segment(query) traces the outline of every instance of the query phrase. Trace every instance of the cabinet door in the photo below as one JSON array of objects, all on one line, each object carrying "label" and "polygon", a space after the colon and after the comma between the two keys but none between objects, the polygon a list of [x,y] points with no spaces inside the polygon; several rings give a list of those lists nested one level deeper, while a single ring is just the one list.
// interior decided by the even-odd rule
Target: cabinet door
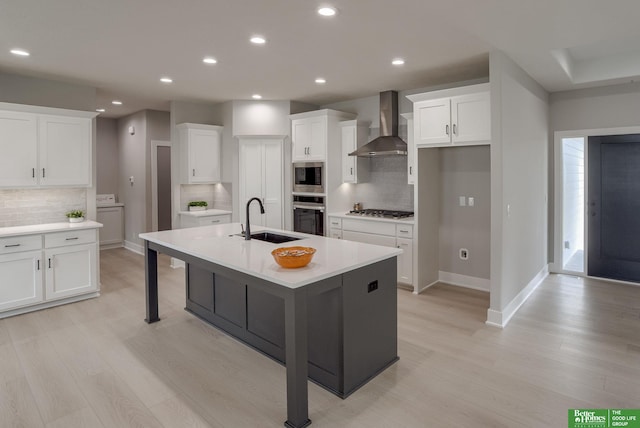
[{"label": "cabinet door", "polygon": [[100,246],[122,246],[124,242],[124,232],[123,207],[118,206],[116,207],[98,207],[96,220],[104,226],[99,230]]},{"label": "cabinet door", "polygon": [[331,238],[338,239],[342,239],[342,230],[340,229],[330,228],[329,231],[329,237]]},{"label": "cabinet door", "polygon": [[402,283],[412,285],[413,281],[413,277],[412,273],[413,269],[413,239],[397,238],[397,247],[403,250],[403,253],[397,257],[397,280]]},{"label": "cabinet door", "polygon": [[47,186],[89,186],[91,182],[91,146],[92,142],[91,127],[91,119],[60,116],[39,115],[39,168],[36,175],[40,176],[40,184]]},{"label": "cabinet door", "polygon": [[4,255],[0,256],[0,310],[4,310],[11,309],[27,305],[39,303],[43,301],[41,251],[31,251]]},{"label": "cabinet door", "polygon": [[262,195],[265,211],[264,219],[265,221],[264,225],[271,228],[282,229],[283,225],[283,161],[282,144],[280,140],[275,141],[265,141],[262,143],[264,164],[264,175],[262,179],[263,186]]},{"label": "cabinet door", "polygon": [[345,183],[357,183],[357,165],[355,156],[349,156],[348,154],[356,150],[357,146],[357,141],[356,126],[351,125],[341,127],[342,155],[341,159],[342,161],[342,181]]},{"label": "cabinet door", "polygon": [[407,119],[407,170],[408,184],[415,184],[416,171],[415,164],[415,160],[416,156],[414,138],[414,122],[412,117]]},{"label": "cabinet door", "polygon": [[[264,161],[261,141],[255,140],[240,140],[240,158],[239,162],[240,166],[240,188],[239,207],[240,221],[246,224],[246,204],[249,199],[253,197],[263,198],[262,192],[264,172]],[[264,219],[260,212],[258,202],[253,202],[250,207],[250,213],[251,225],[257,225],[264,226]]]},{"label": "cabinet door", "polygon": [[416,146],[427,145],[442,145],[451,143],[451,131],[450,98],[422,101],[414,104],[414,141]]},{"label": "cabinet door", "polygon": [[454,144],[469,143],[476,143],[485,144],[489,142],[491,138],[490,105],[489,92],[454,97],[451,102],[452,106],[452,140]]},{"label": "cabinet door", "polygon": [[37,177],[36,172],[38,167],[37,160],[37,116],[34,114],[15,112],[0,111],[0,154],[0,187],[28,187],[37,185]]},{"label": "cabinet door", "polygon": [[220,172],[220,136],[218,132],[206,130],[192,129],[188,131],[188,162],[190,174],[189,177],[189,183],[215,183],[220,182],[221,175]]},{"label": "cabinet door", "polygon": [[292,120],[292,161],[303,161],[307,160],[307,154],[311,139],[311,125],[309,119]]},{"label": "cabinet door", "polygon": [[53,249],[45,250],[46,273],[45,290],[45,294],[46,300],[50,300],[64,298],[87,293],[97,291],[96,258],[96,244],[89,244],[85,245],[75,245]]},{"label": "cabinet door", "polygon": [[320,161],[326,161],[327,133],[327,117],[315,117],[309,119],[310,123],[310,137],[308,154],[306,158],[307,160]]}]

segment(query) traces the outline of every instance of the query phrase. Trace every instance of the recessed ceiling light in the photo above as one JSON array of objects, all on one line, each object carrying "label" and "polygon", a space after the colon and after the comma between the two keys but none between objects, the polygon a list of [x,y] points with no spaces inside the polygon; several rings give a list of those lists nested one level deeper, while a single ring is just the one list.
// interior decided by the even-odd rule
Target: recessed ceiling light
[{"label": "recessed ceiling light", "polygon": [[266,39],[264,37],[260,36],[254,36],[252,37],[251,37],[250,41],[255,44],[264,44],[266,43]]},{"label": "recessed ceiling light", "polygon": [[392,60],[392,64],[397,66],[402,65],[406,64],[405,63],[404,59],[398,58]]},{"label": "recessed ceiling light", "polygon": [[171,78],[167,77],[163,77],[159,80],[164,83],[165,83],[169,84],[167,83],[171,83],[174,81]]},{"label": "recessed ceiling light", "polygon": [[107,111],[103,108],[100,108],[96,109],[96,111],[101,113]]},{"label": "recessed ceiling light", "polygon": [[317,10],[318,14],[322,15],[323,16],[333,16],[336,14],[336,10],[335,8],[326,6],[327,7],[322,7]]},{"label": "recessed ceiling light", "polygon": [[203,57],[203,62],[207,64],[216,64],[217,62],[217,60],[215,58],[211,57],[205,57],[204,59]]},{"label": "recessed ceiling light", "polygon": [[22,56],[28,56],[31,54],[27,51],[22,49],[12,49],[10,52],[15,55]]},{"label": "recessed ceiling light", "polygon": [[324,84],[326,83],[326,79],[322,78],[316,78],[315,81],[316,84]]},{"label": "recessed ceiling light", "polygon": [[112,103],[114,105],[122,105],[123,103],[121,101],[117,100],[113,100]]},{"label": "recessed ceiling light", "polygon": [[253,96],[252,94],[252,98],[258,100],[258,99],[262,99],[262,96],[258,94],[254,94]]}]

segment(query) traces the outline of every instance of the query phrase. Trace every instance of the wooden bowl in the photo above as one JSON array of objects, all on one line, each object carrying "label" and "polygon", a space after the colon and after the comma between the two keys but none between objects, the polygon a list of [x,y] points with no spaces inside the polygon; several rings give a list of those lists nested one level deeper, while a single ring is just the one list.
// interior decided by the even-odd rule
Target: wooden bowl
[{"label": "wooden bowl", "polygon": [[316,249],[311,247],[293,246],[291,247],[283,247],[274,249],[271,253],[277,263],[284,268],[298,268],[306,266],[312,259]]}]

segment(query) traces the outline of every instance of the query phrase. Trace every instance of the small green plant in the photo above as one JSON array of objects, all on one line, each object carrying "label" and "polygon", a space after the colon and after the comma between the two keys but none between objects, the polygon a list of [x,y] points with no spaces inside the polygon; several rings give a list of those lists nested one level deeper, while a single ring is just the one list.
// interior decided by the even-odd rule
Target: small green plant
[{"label": "small green plant", "polygon": [[66,215],[67,218],[80,218],[84,217],[84,212],[81,210],[74,210],[67,212]]},{"label": "small green plant", "polygon": [[191,201],[193,202],[189,202],[188,205],[190,207],[207,207],[208,205],[209,204],[205,201]]}]

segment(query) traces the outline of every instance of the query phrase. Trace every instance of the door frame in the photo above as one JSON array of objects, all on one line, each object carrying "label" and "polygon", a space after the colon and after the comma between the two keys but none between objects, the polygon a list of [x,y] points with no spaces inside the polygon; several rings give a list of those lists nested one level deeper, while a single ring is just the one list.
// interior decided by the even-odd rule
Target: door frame
[{"label": "door frame", "polygon": [[[151,206],[152,214],[152,231],[158,231],[158,210],[157,189],[158,185],[157,180],[157,151],[159,146],[171,148],[171,142],[162,140],[151,140],[151,194],[152,208]],[[173,163],[173,158],[171,162]]]},{"label": "door frame", "polygon": [[[587,177],[589,173],[588,166],[588,137],[593,136],[600,136],[626,134],[640,134],[640,126],[634,126],[632,127],[598,128],[567,131],[554,131],[554,208],[553,217],[554,221],[553,260],[549,266],[551,272],[575,275],[583,277],[588,277],[588,249],[589,241],[588,230],[587,203],[586,199],[589,193],[589,185]],[[585,183],[583,209],[585,214],[584,229],[584,272],[580,273],[564,270],[562,260],[563,248],[563,200],[564,192],[562,176],[563,178],[562,140],[565,138],[585,138],[585,154],[584,165]]]}]

